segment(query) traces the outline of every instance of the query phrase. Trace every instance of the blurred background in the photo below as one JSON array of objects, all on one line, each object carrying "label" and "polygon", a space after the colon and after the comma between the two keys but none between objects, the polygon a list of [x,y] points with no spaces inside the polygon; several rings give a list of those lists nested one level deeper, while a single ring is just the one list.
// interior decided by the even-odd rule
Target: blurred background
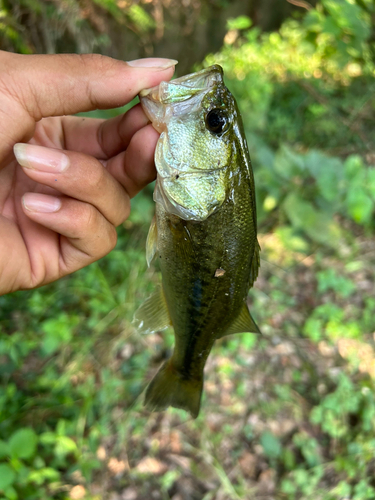
[{"label": "blurred background", "polygon": [[[161,280],[157,268],[146,269],[145,240],[154,209],[151,186],[133,200],[131,217],[119,229],[118,245],[110,255],[78,273],[38,290],[0,297],[0,500],[27,500],[170,500],[375,500],[375,244],[374,233],[375,183],[375,3],[371,0],[94,0],[0,0],[0,49],[25,53],[96,52],[127,60],[148,56],[178,58],[177,76],[218,62],[224,67],[227,84],[237,100],[243,116],[256,181],[262,263],[260,277],[250,293],[249,305],[264,335],[240,334],[218,340],[207,363],[205,388],[200,416],[195,421],[178,409],[151,415],[142,407],[142,392],[161,362],[170,354],[173,343],[172,331],[141,337],[130,324],[135,310]],[[124,110],[97,111],[93,116],[110,117]]]}]

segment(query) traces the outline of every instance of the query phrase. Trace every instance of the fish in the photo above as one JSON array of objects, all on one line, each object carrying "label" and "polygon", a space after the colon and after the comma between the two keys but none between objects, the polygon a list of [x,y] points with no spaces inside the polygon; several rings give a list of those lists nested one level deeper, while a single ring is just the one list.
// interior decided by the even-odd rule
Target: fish
[{"label": "fish", "polygon": [[223,82],[223,70],[218,64],[140,92],[140,101],[144,112],[160,135],[155,152],[157,176],[153,198],[155,202],[155,216],[150,227],[146,244],[146,255],[148,266],[155,257],[160,263],[162,284],[140,307],[134,317],[134,324],[141,333],[149,334],[170,327],[174,330],[175,342],[173,354],[161,367],[146,389],[144,402],[147,409],[154,411],[163,411],[171,406],[185,410],[194,418],[198,416],[200,409],[206,360],[216,340],[224,336],[242,332],[261,333],[250,313],[246,302],[249,290],[257,279],[260,263],[260,248],[257,238],[256,205],[253,172],[240,113],[234,98]]}]

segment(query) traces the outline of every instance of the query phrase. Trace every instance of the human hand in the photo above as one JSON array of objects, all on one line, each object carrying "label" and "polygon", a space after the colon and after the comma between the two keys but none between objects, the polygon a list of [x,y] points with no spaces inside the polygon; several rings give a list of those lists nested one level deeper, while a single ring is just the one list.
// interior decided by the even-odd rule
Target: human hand
[{"label": "human hand", "polygon": [[116,244],[116,227],[128,217],[130,209],[130,198],[155,178],[153,156],[158,136],[138,104],[124,115],[108,120],[91,119],[64,115],[97,109],[106,109],[124,105],[137,95],[141,89],[153,86],[171,78],[176,61],[165,59],[146,59],[127,63],[96,55],[51,55],[29,56],[0,52],[0,295],[17,290],[34,288],[52,282],[93,262],[107,254]]}]

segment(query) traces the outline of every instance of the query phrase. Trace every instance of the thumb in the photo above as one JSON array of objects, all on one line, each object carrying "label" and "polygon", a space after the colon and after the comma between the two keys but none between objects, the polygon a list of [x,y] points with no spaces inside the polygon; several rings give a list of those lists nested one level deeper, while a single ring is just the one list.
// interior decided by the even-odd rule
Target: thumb
[{"label": "thumb", "polygon": [[163,80],[169,80],[173,73],[173,68],[177,61],[168,59],[154,58],[142,59],[128,63],[96,54],[28,55],[12,54],[0,50],[0,86],[3,92],[1,96],[0,111],[1,135],[7,135],[12,145],[33,133],[35,122],[44,117],[70,114],[97,109],[105,109],[124,105],[137,95],[141,89],[156,85]]}]

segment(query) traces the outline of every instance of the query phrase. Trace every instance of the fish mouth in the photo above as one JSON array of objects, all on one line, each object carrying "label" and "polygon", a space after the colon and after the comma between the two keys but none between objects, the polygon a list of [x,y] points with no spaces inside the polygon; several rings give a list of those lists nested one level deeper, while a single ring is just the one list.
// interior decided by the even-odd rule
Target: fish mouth
[{"label": "fish mouth", "polygon": [[208,91],[213,87],[223,82],[223,69],[218,65],[214,65],[200,71],[183,76],[168,82],[163,81],[157,86],[147,89],[142,90],[139,95],[141,100],[145,99],[150,100],[156,103],[165,104],[171,104],[185,101],[199,93]]},{"label": "fish mouth", "polygon": [[186,75],[171,81],[163,81],[157,86],[147,89],[142,90],[139,95],[141,104],[144,111],[156,130],[160,133],[165,129],[166,121],[171,114],[175,115],[185,112],[185,106],[189,106],[190,114],[199,108],[203,98],[208,92],[217,87],[223,85],[223,69],[218,65],[214,65],[198,72]]}]

